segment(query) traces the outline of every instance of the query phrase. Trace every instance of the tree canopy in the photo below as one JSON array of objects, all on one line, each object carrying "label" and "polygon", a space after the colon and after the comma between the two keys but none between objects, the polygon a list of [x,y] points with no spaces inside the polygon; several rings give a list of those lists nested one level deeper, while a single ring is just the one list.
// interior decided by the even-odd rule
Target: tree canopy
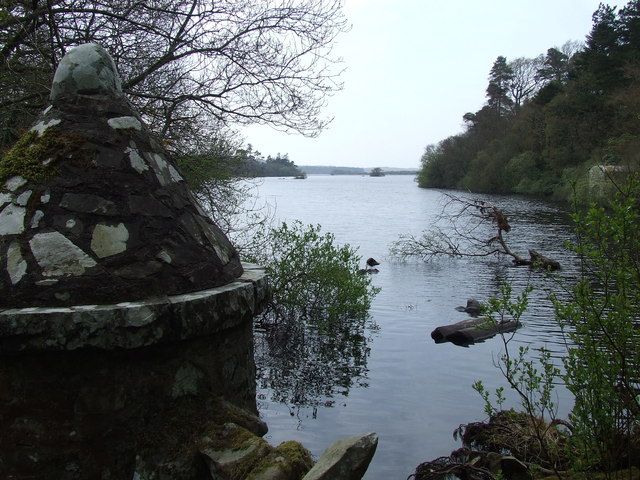
[{"label": "tree canopy", "polygon": [[427,147],[421,159],[422,165],[418,178],[420,187],[459,188],[487,192],[521,193],[567,198],[577,181],[578,192],[585,192],[588,168],[598,164],[637,166],[639,159],[637,152],[640,145],[640,118],[636,113],[640,105],[640,1],[633,0],[621,9],[601,4],[593,15],[593,25],[583,45],[570,41],[560,47],[552,47],[538,57],[509,59],[499,55],[489,71],[486,104],[479,111],[464,113],[465,131]]},{"label": "tree canopy", "polygon": [[88,42],[98,42],[112,54],[123,80],[123,89],[153,130],[166,139],[173,149],[194,148],[222,126],[252,123],[264,123],[314,136],[328,121],[321,118],[321,110],[327,96],[339,88],[337,61],[331,51],[333,39],[347,27],[340,0],[222,0],[214,2],[203,0],[156,0],[149,2],[130,0],[22,0],[2,3],[0,10],[0,148],[13,140],[46,104],[52,77],[59,61],[71,47]]}]

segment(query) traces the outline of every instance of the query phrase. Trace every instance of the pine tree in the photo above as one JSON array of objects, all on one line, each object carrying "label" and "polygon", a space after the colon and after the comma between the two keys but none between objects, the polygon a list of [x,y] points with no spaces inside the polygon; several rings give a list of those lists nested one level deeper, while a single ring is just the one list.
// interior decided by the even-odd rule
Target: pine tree
[{"label": "pine tree", "polygon": [[505,116],[510,112],[510,108],[513,104],[512,100],[509,96],[509,92],[510,84],[513,78],[513,72],[504,56],[498,56],[492,67],[489,76],[489,84],[486,91],[486,95],[488,98],[488,106],[493,109],[498,116]]}]

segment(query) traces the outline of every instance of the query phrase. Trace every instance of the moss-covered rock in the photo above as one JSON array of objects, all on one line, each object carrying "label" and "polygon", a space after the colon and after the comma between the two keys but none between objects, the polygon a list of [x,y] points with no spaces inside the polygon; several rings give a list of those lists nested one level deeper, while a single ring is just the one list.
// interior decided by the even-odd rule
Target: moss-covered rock
[{"label": "moss-covered rock", "polygon": [[248,475],[247,480],[299,480],[310,470],[313,465],[313,461],[310,452],[296,441],[287,441],[282,443],[277,447],[254,468]]},{"label": "moss-covered rock", "polygon": [[221,426],[216,426],[201,440],[199,449],[210,471],[213,478],[222,478],[226,480],[245,480],[247,476],[262,460],[270,454],[273,449],[266,441],[247,430],[233,423],[228,423]]},{"label": "moss-covered rock", "polygon": [[78,151],[78,147],[82,144],[83,138],[76,133],[65,133],[50,127],[41,134],[35,130],[30,130],[21,137],[15,145],[0,157],[0,183],[4,183],[10,177],[18,175],[28,180],[39,181],[51,175],[54,171],[57,160],[64,157],[73,150]]},{"label": "moss-covered rock", "polygon": [[214,400],[216,408],[215,412],[212,418],[213,421],[219,424],[229,423],[230,422],[240,426],[259,436],[264,436],[268,431],[267,425],[260,418],[244,409],[237,406],[221,397]]}]

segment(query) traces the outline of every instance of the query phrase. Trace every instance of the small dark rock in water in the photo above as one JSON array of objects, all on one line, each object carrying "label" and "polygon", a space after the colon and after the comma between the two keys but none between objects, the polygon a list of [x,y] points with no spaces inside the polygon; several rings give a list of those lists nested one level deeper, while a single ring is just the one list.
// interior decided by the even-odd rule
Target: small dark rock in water
[{"label": "small dark rock in water", "polygon": [[466,307],[460,306],[455,308],[458,311],[465,312],[474,317],[478,316],[480,314],[482,307],[481,303],[475,299],[472,298],[467,300]]},{"label": "small dark rock in water", "polygon": [[366,262],[367,266],[372,267],[376,267],[374,266],[380,265],[380,263],[374,259],[370,257],[371,258],[368,258]]},{"label": "small dark rock in water", "polygon": [[539,268],[545,270],[553,271],[561,269],[559,262],[543,255],[538,252],[534,250],[529,250],[530,257],[531,261],[531,266],[534,268]]},{"label": "small dark rock in water", "polygon": [[473,316],[478,315],[480,312],[482,307],[480,302],[475,299],[472,298],[467,300],[467,302],[465,310],[466,312]]}]

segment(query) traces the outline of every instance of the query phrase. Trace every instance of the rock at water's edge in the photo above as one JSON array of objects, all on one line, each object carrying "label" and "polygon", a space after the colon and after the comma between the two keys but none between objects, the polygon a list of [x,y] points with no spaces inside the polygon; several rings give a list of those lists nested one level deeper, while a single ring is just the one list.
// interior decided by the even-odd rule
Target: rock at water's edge
[{"label": "rock at water's edge", "polygon": [[303,477],[303,480],[359,480],[363,477],[374,454],[377,448],[378,438],[375,433],[369,433],[363,435],[351,437],[339,440],[326,449],[312,469]]}]

